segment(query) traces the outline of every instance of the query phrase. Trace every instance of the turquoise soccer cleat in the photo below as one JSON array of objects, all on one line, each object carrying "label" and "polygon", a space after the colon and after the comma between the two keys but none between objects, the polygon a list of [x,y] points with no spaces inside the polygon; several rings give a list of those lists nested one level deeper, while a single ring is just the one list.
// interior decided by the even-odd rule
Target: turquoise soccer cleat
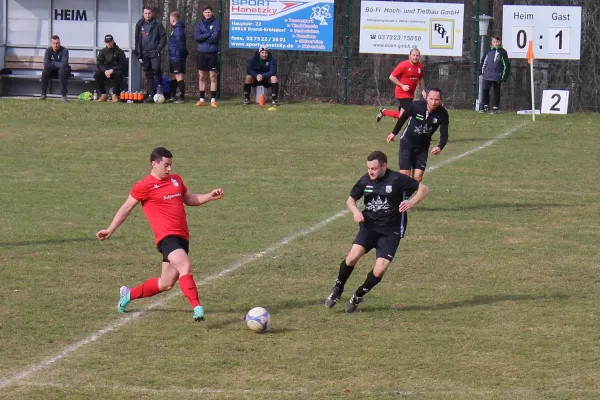
[{"label": "turquoise soccer cleat", "polygon": [[122,286],[120,289],[120,297],[117,308],[119,313],[124,313],[126,312],[126,308],[130,302],[130,288],[126,287],[127,286]]},{"label": "turquoise soccer cleat", "polygon": [[204,319],[204,310],[202,306],[196,306],[194,309],[194,321],[203,321]]}]

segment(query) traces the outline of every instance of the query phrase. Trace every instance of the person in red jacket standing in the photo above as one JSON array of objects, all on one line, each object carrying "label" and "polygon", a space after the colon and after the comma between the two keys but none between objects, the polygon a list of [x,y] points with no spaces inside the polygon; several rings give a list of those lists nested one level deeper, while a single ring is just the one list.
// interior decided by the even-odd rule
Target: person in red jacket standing
[{"label": "person in red jacket standing", "polygon": [[162,255],[162,272],[160,277],[154,277],[131,289],[125,286],[120,288],[120,297],[117,308],[119,312],[125,312],[126,308],[131,300],[153,296],[163,291],[171,290],[178,280],[182,292],[193,308],[195,321],[204,321],[204,310],[199,300],[197,287],[192,275],[191,263],[188,255],[189,249],[189,232],[184,205],[191,206],[200,206],[212,200],[222,199],[224,194],[222,189],[215,189],[205,194],[194,194],[185,186],[181,177],[171,173],[173,154],[164,147],[157,147],[152,152],[150,158],[152,168],[150,174],[143,179],[135,183],[127,199],[117,212],[108,228],[97,232],[96,237],[100,240],[107,240],[127,218],[136,205],[140,203],[154,233],[158,250]]},{"label": "person in red jacket standing", "polygon": [[406,111],[414,99],[414,94],[418,84],[421,89],[424,100],[427,96],[424,81],[424,67],[420,60],[421,55],[418,48],[413,48],[409,54],[409,59],[399,63],[389,76],[390,81],[394,82],[395,88],[395,96],[399,103],[398,111],[388,110],[382,107],[377,115],[376,120],[378,122],[385,116],[398,119],[404,109]]}]

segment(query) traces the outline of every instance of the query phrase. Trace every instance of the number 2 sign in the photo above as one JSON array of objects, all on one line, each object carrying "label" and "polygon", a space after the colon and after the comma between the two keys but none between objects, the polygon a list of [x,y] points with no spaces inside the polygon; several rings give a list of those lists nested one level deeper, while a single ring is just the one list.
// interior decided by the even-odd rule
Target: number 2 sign
[{"label": "number 2 sign", "polygon": [[569,90],[543,90],[541,114],[567,114],[569,94]]}]

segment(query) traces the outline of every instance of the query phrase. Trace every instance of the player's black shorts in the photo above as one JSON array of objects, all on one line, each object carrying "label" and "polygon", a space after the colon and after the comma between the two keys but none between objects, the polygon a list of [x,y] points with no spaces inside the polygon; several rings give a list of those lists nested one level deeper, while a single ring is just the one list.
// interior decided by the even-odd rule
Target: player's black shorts
[{"label": "player's black shorts", "polygon": [[197,69],[201,71],[216,71],[217,67],[217,53],[197,53]]},{"label": "player's black shorts", "polygon": [[426,168],[428,156],[428,149],[418,148],[413,148],[408,145],[406,145],[401,141],[399,153],[399,164],[400,170],[406,170],[419,169],[424,171]]},{"label": "player's black shorts", "polygon": [[185,74],[186,72],[186,64],[185,60],[181,61],[170,61],[170,65],[169,69],[171,74]]},{"label": "player's black shorts", "polygon": [[411,104],[413,100],[411,99],[397,99],[399,103],[398,110],[402,109],[407,110],[408,108]]},{"label": "player's black shorts", "polygon": [[182,249],[189,254],[189,241],[179,236],[166,236],[157,244],[157,248],[158,252],[162,253],[163,257],[163,262],[169,262],[168,255],[172,252],[178,249]]},{"label": "player's black shorts", "polygon": [[[399,246],[401,238],[400,231],[388,234],[381,234],[367,227],[365,223],[361,223],[359,231],[353,243],[353,244],[357,244],[365,248],[365,252],[367,253],[374,248],[376,248],[376,258],[383,258],[392,261]],[[400,230],[400,223],[398,229]]]},{"label": "player's black shorts", "polygon": [[266,88],[267,88],[271,87],[272,83],[270,82],[270,78],[263,78],[263,80],[259,82],[255,79],[257,78],[253,78],[252,81],[252,87],[262,86]]}]

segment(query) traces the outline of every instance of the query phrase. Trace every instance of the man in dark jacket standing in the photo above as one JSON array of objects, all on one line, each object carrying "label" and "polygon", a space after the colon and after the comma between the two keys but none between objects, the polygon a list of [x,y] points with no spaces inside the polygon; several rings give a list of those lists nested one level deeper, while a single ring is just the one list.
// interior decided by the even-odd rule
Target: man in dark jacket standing
[{"label": "man in dark jacket standing", "polygon": [[124,73],[127,68],[127,59],[123,50],[115,43],[112,35],[108,34],[104,37],[105,48],[100,51],[97,58],[97,70],[94,76],[100,95],[99,102],[106,102],[108,99],[105,82],[110,79],[114,80],[111,102],[119,102],[119,94],[123,85]]},{"label": "man in dark jacket standing", "polygon": [[217,57],[219,49],[219,41],[221,37],[221,26],[219,21],[214,17],[213,8],[209,5],[205,5],[203,12],[203,18],[195,24],[194,33],[194,38],[197,43],[197,68],[199,71],[199,85],[200,95],[199,99],[196,103],[197,106],[203,106],[205,102],[206,82],[207,75],[210,75],[211,107],[217,107],[216,99],[217,85]]},{"label": "man in dark jacket standing", "polygon": [[[170,85],[170,98],[169,102],[179,104],[184,103],[185,86],[184,77],[186,70],[186,60],[189,53],[186,46],[185,24],[181,17],[180,12],[175,11],[170,14],[170,22],[172,29],[169,39],[168,51],[169,57],[171,78]],[[179,88],[180,96],[179,100],[176,97],[176,92]]]},{"label": "man in dark jacket standing", "polygon": [[67,101],[67,82],[70,72],[68,63],[69,59],[69,53],[67,49],[61,46],[60,39],[57,35],[51,36],[51,46],[46,49],[44,56],[44,68],[42,72],[41,83],[41,99],[46,99],[47,95],[46,95],[48,83],[51,78],[59,78],[61,85],[61,93],[63,101]]},{"label": "man in dark jacket standing", "polygon": [[145,72],[147,85],[146,89],[149,95],[144,101],[147,102],[153,102],[153,97],[156,92],[156,81],[159,85],[162,80],[161,62],[160,55],[167,42],[167,36],[164,27],[154,19],[152,7],[146,6],[143,11],[143,22],[136,25],[135,49],[134,53],[138,58]]},{"label": "man in dark jacket standing", "polygon": [[278,105],[278,90],[277,69],[276,60],[266,46],[262,45],[253,57],[249,57],[247,64],[247,75],[245,79],[243,88],[244,92],[244,104],[246,105],[250,104],[250,95],[251,87],[263,86],[263,87],[267,88],[271,87],[271,94],[273,107]]},{"label": "man in dark jacket standing", "polygon": [[491,43],[491,47],[487,53],[483,57],[481,61],[482,68],[481,72],[483,80],[483,107],[479,112],[486,112],[490,110],[490,89],[493,85],[494,91],[494,95],[491,113],[496,113],[499,111],[500,97],[500,89],[501,83],[506,81],[510,73],[510,66],[507,52],[502,46],[500,36],[493,36]]}]

